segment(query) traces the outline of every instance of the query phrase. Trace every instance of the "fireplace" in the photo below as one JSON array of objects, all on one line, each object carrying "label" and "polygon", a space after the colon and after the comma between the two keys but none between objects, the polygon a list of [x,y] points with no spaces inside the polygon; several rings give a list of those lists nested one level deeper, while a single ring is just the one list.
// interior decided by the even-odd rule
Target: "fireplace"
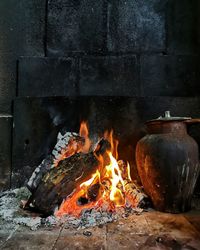
[{"label": "fireplace", "polygon": [[[171,111],[172,116],[199,118],[200,102],[199,46],[200,42],[199,22],[199,1],[157,0],[142,1],[134,0],[58,0],[34,0],[14,2],[3,0],[0,6],[1,17],[0,30],[2,35],[0,45],[0,186],[0,226],[0,247],[19,248],[24,245],[30,248],[28,237],[32,237],[33,246],[48,249],[80,249],[89,248],[87,240],[92,239],[91,249],[121,249],[125,248],[142,249],[158,247],[177,249],[186,248],[199,249],[199,221],[200,179],[198,179],[192,199],[192,211],[187,214],[172,215],[155,211],[143,187],[138,173],[136,159],[136,145],[147,133],[145,122],[160,116],[167,110]],[[85,133],[79,135],[79,128],[82,121],[87,122],[92,147],[85,154],[99,155],[104,158],[98,150],[106,144],[107,151],[113,154],[105,156],[113,160],[113,164],[123,165],[113,171],[108,189],[114,186],[115,192],[108,192],[112,202],[115,194],[120,204],[107,210],[96,211],[90,205],[103,195],[101,179],[110,173],[102,174],[95,165],[94,170],[79,182],[74,182],[78,196],[75,203],[81,211],[63,216],[54,216],[56,206],[48,207],[49,203],[38,199],[34,190],[39,183],[33,178],[38,173],[43,172],[40,181],[52,170],[48,168],[54,159],[55,147],[61,138],[67,134],[71,141],[77,143],[66,159],[83,152],[81,148],[87,139]],[[130,209],[124,205],[124,197],[128,200],[125,186],[127,180],[133,186],[134,194],[140,194],[141,201],[145,200],[143,206],[135,199]],[[188,132],[200,146],[200,126],[188,125]],[[111,145],[112,140],[104,133],[113,131],[113,139],[118,141],[118,158]],[[53,197],[57,206],[69,196],[59,191],[57,198]],[[118,186],[114,185],[114,174],[118,180]],[[48,202],[48,195],[40,190],[44,197]],[[90,188],[86,188],[88,181],[92,182]],[[84,195],[80,195],[79,191],[84,191]],[[92,160],[99,162],[98,157]],[[60,160],[56,162],[58,169]],[[122,176],[123,168],[126,176]]]},{"label": "fireplace", "polygon": [[[53,214],[57,216],[69,215],[80,216],[84,209],[108,212],[116,212],[117,208],[124,208],[124,210],[131,210],[132,208],[147,207],[148,201],[148,197],[143,192],[141,187],[137,186],[137,182],[132,180],[130,163],[118,158],[118,146],[120,142],[114,138],[114,131],[105,131],[101,139],[98,134],[90,135],[87,123],[83,121],[80,126],[79,134],[72,132],[67,132],[63,134],[59,133],[57,138],[57,142],[52,152],[34,171],[27,184],[27,186],[32,193],[28,200],[24,205],[24,208],[31,209],[42,212],[44,215]],[[58,211],[54,210],[58,207]]]}]

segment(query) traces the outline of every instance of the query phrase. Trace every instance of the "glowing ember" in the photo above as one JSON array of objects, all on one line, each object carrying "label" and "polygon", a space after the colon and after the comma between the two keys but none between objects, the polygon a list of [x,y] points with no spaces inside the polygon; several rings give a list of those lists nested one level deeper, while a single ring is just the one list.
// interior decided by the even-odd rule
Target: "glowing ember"
[{"label": "glowing ember", "polygon": [[[128,205],[133,207],[137,206],[138,202],[135,198],[130,191],[133,184],[131,179],[130,170],[130,166],[128,161],[126,165],[123,161],[118,161],[118,154],[117,149],[118,145],[118,141],[113,138],[113,131],[109,132],[111,133],[106,132],[103,137],[110,142],[111,146],[111,150],[106,153],[104,157],[99,157],[98,159],[100,163],[97,171],[85,181],[79,185],[76,189],[61,205],[59,209],[55,214],[58,216],[61,216],[65,214],[72,214],[76,216],[80,214],[83,209],[89,209],[91,208],[100,209],[103,207],[108,211],[112,211],[119,207],[123,207],[128,204]],[[87,125],[84,121],[81,125],[79,135],[85,138],[85,143],[80,152],[87,153],[91,146],[91,142],[89,138],[89,134]]]}]

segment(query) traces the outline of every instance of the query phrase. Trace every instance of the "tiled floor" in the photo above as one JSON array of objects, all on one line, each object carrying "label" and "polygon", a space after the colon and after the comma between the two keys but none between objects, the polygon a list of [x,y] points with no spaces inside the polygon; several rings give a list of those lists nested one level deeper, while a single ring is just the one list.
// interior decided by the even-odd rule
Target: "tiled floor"
[{"label": "tiled floor", "polygon": [[155,249],[164,250],[172,249],[173,250],[186,249],[191,250],[200,249],[200,212],[194,212],[178,215],[169,214],[152,211],[153,212],[146,212],[140,215],[132,215],[117,222],[108,224],[102,227],[90,228],[86,230],[65,229],[64,227],[58,228],[47,228],[38,230],[33,232],[20,226],[15,232],[8,232],[6,233],[0,230],[0,249],[23,249],[32,250],[38,249],[42,250],[79,249],[102,249],[115,250],[128,249],[151,250]]}]

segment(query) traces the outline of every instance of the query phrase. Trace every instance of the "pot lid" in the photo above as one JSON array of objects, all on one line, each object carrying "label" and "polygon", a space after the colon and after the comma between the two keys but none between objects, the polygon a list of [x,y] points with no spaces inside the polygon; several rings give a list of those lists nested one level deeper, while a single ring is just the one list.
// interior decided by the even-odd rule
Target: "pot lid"
[{"label": "pot lid", "polygon": [[190,117],[174,117],[170,115],[170,111],[165,111],[165,112],[164,116],[161,116],[156,119],[150,120],[145,123],[153,122],[162,121],[164,122],[169,121],[184,121],[193,119]]}]

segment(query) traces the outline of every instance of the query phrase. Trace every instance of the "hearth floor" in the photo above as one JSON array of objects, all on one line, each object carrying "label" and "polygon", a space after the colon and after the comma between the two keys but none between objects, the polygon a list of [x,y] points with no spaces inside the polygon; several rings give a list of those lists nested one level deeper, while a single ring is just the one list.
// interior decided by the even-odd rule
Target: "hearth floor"
[{"label": "hearth floor", "polygon": [[28,228],[21,226],[17,227],[14,231],[3,230],[3,225],[0,225],[0,249],[26,249],[30,250],[35,249],[45,250],[76,249],[106,249],[110,250],[125,249],[139,249],[143,250],[150,249],[188,249],[192,250],[196,249],[200,249],[200,211],[193,211],[184,214],[178,215],[162,213],[154,211],[145,212],[140,215],[131,215],[116,222],[107,224],[102,227],[95,227],[87,229],[75,230],[77,229],[68,229],[63,227],[57,228],[49,228],[39,229],[36,231],[32,231]]}]

